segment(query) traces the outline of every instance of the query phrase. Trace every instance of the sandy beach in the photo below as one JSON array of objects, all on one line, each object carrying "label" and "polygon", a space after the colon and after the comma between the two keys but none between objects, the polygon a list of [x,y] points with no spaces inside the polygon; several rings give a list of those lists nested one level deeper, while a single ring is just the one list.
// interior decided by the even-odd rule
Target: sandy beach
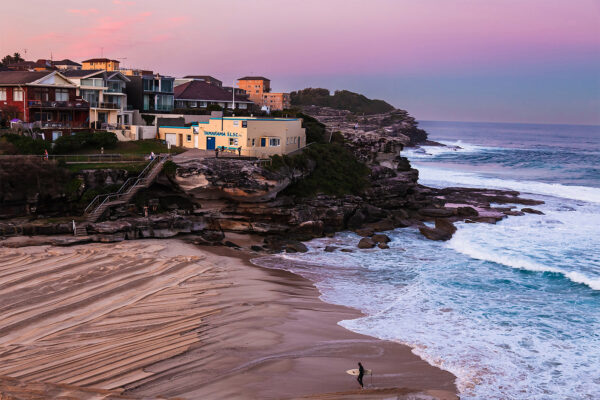
[{"label": "sandy beach", "polygon": [[[199,247],[179,239],[134,241],[111,244],[91,244],[68,247],[36,246],[16,248],[0,247],[0,310],[3,322],[0,328],[0,399],[38,399],[65,396],[84,399],[143,398],[223,399],[228,398],[346,398],[457,399],[454,375],[431,366],[416,356],[405,346],[353,333],[337,325],[337,321],[359,317],[359,311],[322,302],[312,283],[291,273],[252,266],[249,253],[224,247]],[[344,371],[355,367],[358,360],[374,372],[373,377],[365,376],[366,390],[361,391],[355,379]]]}]

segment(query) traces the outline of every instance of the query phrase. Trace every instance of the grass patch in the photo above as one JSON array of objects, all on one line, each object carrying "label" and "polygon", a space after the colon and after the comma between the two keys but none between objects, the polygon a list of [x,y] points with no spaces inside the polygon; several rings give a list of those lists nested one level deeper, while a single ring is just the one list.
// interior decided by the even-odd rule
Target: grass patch
[{"label": "grass patch", "polygon": [[[113,148],[103,150],[105,154],[144,154],[149,155],[152,151],[157,155],[161,153],[168,153],[169,151],[166,144],[163,143],[163,141],[154,139],[145,140],[122,142],[118,142]],[[85,147],[69,154],[100,154],[100,149],[96,147]],[[181,147],[173,147],[171,149],[171,154],[178,154],[187,150]]]}]

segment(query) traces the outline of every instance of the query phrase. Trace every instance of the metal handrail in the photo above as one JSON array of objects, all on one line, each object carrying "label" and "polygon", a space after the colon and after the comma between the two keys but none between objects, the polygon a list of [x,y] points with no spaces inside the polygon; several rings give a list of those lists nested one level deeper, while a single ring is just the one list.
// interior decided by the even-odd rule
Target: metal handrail
[{"label": "metal handrail", "polygon": [[[167,155],[162,155],[162,154],[151,160],[138,176],[127,179],[117,192],[106,194],[96,196],[84,210],[84,214],[88,214],[92,209],[94,210],[99,208],[106,203],[124,197],[130,193],[139,183],[147,178],[146,174],[152,170],[155,165],[170,157]],[[103,199],[101,203],[99,199]],[[97,206],[94,204],[99,203]],[[135,182],[132,184],[129,182]]]}]

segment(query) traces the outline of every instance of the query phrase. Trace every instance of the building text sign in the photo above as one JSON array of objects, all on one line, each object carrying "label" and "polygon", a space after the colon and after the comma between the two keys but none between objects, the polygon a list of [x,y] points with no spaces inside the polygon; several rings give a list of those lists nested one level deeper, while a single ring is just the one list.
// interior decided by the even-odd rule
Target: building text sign
[{"label": "building text sign", "polygon": [[228,132],[208,131],[204,131],[204,134],[208,136],[220,136],[235,137],[239,137],[239,134],[234,132]]}]

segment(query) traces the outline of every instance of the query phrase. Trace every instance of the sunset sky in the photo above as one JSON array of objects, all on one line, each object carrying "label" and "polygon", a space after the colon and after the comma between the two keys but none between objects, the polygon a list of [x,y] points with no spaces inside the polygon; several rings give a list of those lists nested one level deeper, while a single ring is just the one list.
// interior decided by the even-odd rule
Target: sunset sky
[{"label": "sunset sky", "polygon": [[222,79],[225,85],[244,75],[262,75],[271,79],[274,91],[289,91],[306,87],[347,89],[385,100],[397,107],[404,108],[421,120],[493,121],[600,124],[600,0],[311,0],[295,1],[279,0],[209,1],[187,0],[21,0],[3,2],[3,22],[0,27],[0,55],[19,51],[26,59],[51,58],[80,60],[100,56],[121,59],[123,66],[151,69],[167,75],[206,74]]}]

